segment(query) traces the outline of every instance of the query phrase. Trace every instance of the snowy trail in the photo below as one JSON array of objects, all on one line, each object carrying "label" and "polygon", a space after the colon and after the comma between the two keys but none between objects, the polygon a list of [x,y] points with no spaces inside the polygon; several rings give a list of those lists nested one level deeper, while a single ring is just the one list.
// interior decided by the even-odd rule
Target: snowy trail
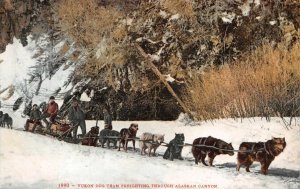
[{"label": "snowy trail", "polygon": [[[0,129],[0,188],[58,188],[58,184],[63,183],[75,184],[69,188],[78,188],[77,184],[162,184],[194,184],[198,186],[207,185],[217,185],[218,188],[299,188],[300,184],[299,172],[300,168],[300,128],[298,124],[290,130],[285,129],[280,119],[274,118],[270,122],[257,118],[253,119],[244,119],[242,123],[230,119],[204,123],[199,126],[186,126],[180,121],[167,122],[153,121],[145,121],[137,122],[139,126],[138,136],[145,131],[166,134],[164,141],[168,142],[174,137],[174,133],[185,133],[186,143],[191,143],[197,137],[210,135],[232,143],[236,150],[242,141],[264,141],[273,137],[286,137],[287,146],[284,152],[277,157],[272,163],[269,170],[269,175],[265,176],[259,173],[260,165],[256,162],[251,168],[252,173],[246,173],[244,168],[239,173],[235,171],[236,161],[236,156],[221,155],[216,157],[214,163],[216,167],[206,167],[202,165],[195,165],[189,147],[183,148],[184,161],[177,160],[173,162],[165,160],[161,157],[166,148],[162,147],[158,148],[159,157],[140,156],[139,152],[130,151],[127,153],[114,150],[70,144],[45,136],[14,130]],[[119,130],[124,127],[128,127],[131,122],[114,122],[114,129]],[[96,121],[86,121],[89,128],[94,125]],[[100,128],[104,127],[100,123]]]}]

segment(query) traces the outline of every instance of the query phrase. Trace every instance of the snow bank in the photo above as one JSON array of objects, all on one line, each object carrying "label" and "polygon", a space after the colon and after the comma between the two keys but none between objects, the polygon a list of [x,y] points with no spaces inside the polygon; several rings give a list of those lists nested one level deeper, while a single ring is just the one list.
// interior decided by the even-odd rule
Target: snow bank
[{"label": "snow bank", "polygon": [[250,5],[254,3],[255,7],[259,6],[260,4],[260,0],[253,0],[255,1],[251,0],[245,0],[241,6],[239,6],[239,8],[242,12],[243,16],[249,16],[249,14],[251,10],[251,6],[253,5]]},{"label": "snow bank", "polygon": [[[216,167],[208,167],[194,164],[190,147],[185,147],[183,151],[184,161],[177,160],[171,161],[164,160],[161,156],[167,148],[163,147],[158,148],[159,157],[152,157],[142,156],[137,152],[130,150],[128,153],[93,147],[88,147],[61,142],[51,138],[15,130],[0,129],[0,188],[58,188],[58,183],[69,183],[71,188],[79,188],[77,184],[103,184],[105,188],[109,188],[104,184],[173,184],[175,189],[175,184],[194,184],[199,187],[210,184],[215,185],[219,188],[299,188],[300,152],[299,125],[295,125],[292,129],[286,130],[280,119],[274,118],[269,122],[258,118],[238,120],[229,119],[203,123],[198,126],[188,126],[178,121],[171,122],[151,121],[145,121],[137,122],[139,126],[138,136],[147,131],[165,134],[166,142],[170,141],[176,133],[185,133],[186,143],[192,143],[193,139],[210,135],[232,143],[236,150],[242,141],[264,141],[273,137],[286,137],[287,147],[272,163],[269,170],[269,175],[265,176],[259,173],[260,167],[256,162],[251,169],[252,173],[246,173],[244,168],[239,173],[235,171],[236,156],[221,155],[216,157],[214,163]],[[113,123],[114,129],[119,130],[124,127],[128,127],[131,122],[122,121]],[[88,128],[95,125],[95,121],[87,121]],[[103,123],[100,123],[100,128],[103,128]],[[133,144],[129,143],[129,148]]]},{"label": "snow bank", "polygon": [[31,37],[28,37],[28,45],[27,47],[23,47],[20,41],[15,38],[13,39],[13,43],[6,46],[6,49],[4,53],[0,54],[0,58],[3,62],[0,63],[0,91],[5,88],[11,85],[15,85],[19,83],[24,82],[25,79],[28,79],[28,74],[30,67],[35,65],[36,61],[35,60],[31,58],[34,54],[31,50],[35,44],[34,43],[31,39]]},{"label": "snow bank", "polygon": [[225,23],[232,23],[232,22],[236,16],[236,14],[232,12],[232,13],[223,12],[222,15],[222,21]]}]

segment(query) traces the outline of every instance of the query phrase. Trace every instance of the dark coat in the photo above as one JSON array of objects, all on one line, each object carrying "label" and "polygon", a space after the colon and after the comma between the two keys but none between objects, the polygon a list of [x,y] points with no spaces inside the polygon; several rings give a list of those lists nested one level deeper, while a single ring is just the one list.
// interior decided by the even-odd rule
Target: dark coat
[{"label": "dark coat", "polygon": [[79,106],[75,107],[71,106],[69,110],[69,112],[68,117],[71,122],[77,123],[85,120],[85,115],[83,111]]},{"label": "dark coat", "polygon": [[104,113],[104,125],[112,125],[112,118],[110,114],[108,113]]},{"label": "dark coat", "polygon": [[41,120],[41,111],[38,109],[34,110],[31,110],[30,115],[30,119],[33,120]]}]

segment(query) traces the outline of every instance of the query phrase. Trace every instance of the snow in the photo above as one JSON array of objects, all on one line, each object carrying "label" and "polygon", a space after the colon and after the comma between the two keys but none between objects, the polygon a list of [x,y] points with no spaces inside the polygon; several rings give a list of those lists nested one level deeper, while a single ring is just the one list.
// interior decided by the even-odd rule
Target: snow
[{"label": "snow", "polygon": [[59,52],[63,47],[66,43],[66,41],[62,41],[60,42],[54,46],[53,50],[56,52]]},{"label": "snow", "polygon": [[105,90],[109,88],[108,87],[104,87],[99,90],[100,92]]},{"label": "snow", "polygon": [[245,3],[240,6],[239,7],[242,12],[242,15],[245,16],[249,16],[250,8],[251,10],[250,3],[249,5],[247,1],[246,3]]},{"label": "snow", "polygon": [[[74,66],[72,66],[65,70],[63,65],[51,78],[46,78],[43,82],[41,86],[40,93],[39,95],[33,97],[32,102],[33,100],[33,103],[39,104],[45,101],[48,102],[49,97],[53,95],[56,97],[56,102],[57,102],[59,106],[61,106],[63,102],[62,97],[64,97],[59,95],[62,94],[72,89],[74,87],[70,84],[66,86],[65,87],[65,82],[66,82],[69,76],[73,71],[74,70]],[[61,89],[58,95],[54,95],[55,91],[60,88]]]},{"label": "snow", "polygon": [[261,4],[260,1],[261,0],[254,0],[254,2],[255,6],[259,6]]},{"label": "snow", "polygon": [[94,96],[95,91],[93,89],[91,90],[89,95],[87,94],[87,90],[84,92],[82,94],[80,98],[81,102],[82,101],[88,102],[91,101],[91,100]]},{"label": "snow", "polygon": [[225,23],[232,23],[232,22],[234,19],[236,15],[234,14],[236,13],[231,12],[233,13],[229,13],[225,12],[222,14],[222,21]]},{"label": "snow", "polygon": [[256,7],[260,5],[260,0],[253,0],[255,1],[251,0],[247,0],[242,2],[244,3],[240,6],[239,5],[239,9],[242,11],[242,15],[245,16],[249,16],[249,14],[251,9],[251,5],[253,2],[255,6],[253,7]]},{"label": "snow", "polygon": [[[161,156],[167,148],[163,147],[158,148],[158,157],[141,156],[140,154],[129,149],[128,153],[111,149],[103,149],[99,147],[89,147],[62,142],[50,137],[19,131],[0,128],[0,188],[58,188],[59,183],[69,183],[71,188],[79,188],[78,184],[102,184],[104,188],[111,188],[105,184],[149,184],[169,184],[176,188],[176,184],[188,184],[200,187],[208,184],[215,185],[219,188],[267,188],[291,188],[298,189],[300,182],[299,174],[300,168],[300,154],[299,119],[292,129],[287,130],[280,118],[272,118],[270,123],[260,118],[251,118],[240,120],[226,119],[200,123],[191,125],[186,123],[183,118],[176,121],[138,121],[139,126],[138,137],[144,132],[152,132],[165,134],[165,142],[169,141],[174,137],[174,133],[185,133],[186,143],[192,143],[193,139],[210,135],[232,143],[236,150],[242,141],[265,141],[273,137],[286,137],[287,148],[271,163],[268,176],[259,174],[260,166],[256,162],[251,168],[251,174],[242,169],[239,173],[235,171],[236,156],[221,155],[216,157],[214,163],[216,167],[208,167],[194,164],[190,147],[184,147],[183,151],[184,161],[176,160],[172,161],[164,160]],[[131,122],[127,121],[114,121],[113,125],[114,129],[119,130],[124,127],[128,127]],[[88,128],[95,125],[95,121],[87,121]],[[22,123],[16,122],[15,127],[22,127]],[[102,121],[99,128],[103,128]],[[130,148],[133,143],[129,143]]]},{"label": "snow", "polygon": [[271,24],[269,25],[274,25],[278,22],[277,21],[273,21],[275,20],[268,22]]},{"label": "snow", "polygon": [[166,79],[166,81],[167,81],[171,83],[175,81],[176,80],[172,77],[170,76],[172,75],[169,74],[165,75]]},{"label": "snow", "polygon": [[133,19],[129,18],[131,19],[126,19],[126,25],[131,26],[133,22]]},{"label": "snow", "polygon": [[178,20],[180,18],[180,14],[174,14],[176,15],[172,15],[170,18],[170,20]]},{"label": "snow", "polygon": [[160,56],[156,54],[152,54],[154,55],[149,55],[151,59],[155,61],[159,61],[160,60]]},{"label": "snow", "polygon": [[[15,102],[15,100],[21,96],[24,96],[23,92],[20,88],[20,86],[27,87],[28,91],[34,92],[37,86],[38,82],[26,83],[29,78],[30,68],[38,64],[37,58],[46,58],[49,56],[49,52],[45,52],[38,57],[34,58],[34,56],[37,52],[37,49],[41,48],[45,49],[48,44],[46,35],[43,35],[38,39],[34,41],[30,35],[28,38],[28,45],[24,48],[18,39],[14,39],[12,44],[7,45],[6,49],[4,53],[0,54],[0,59],[4,61],[0,65],[0,91],[10,86],[16,86],[14,95],[9,99],[6,100],[5,103],[11,105]],[[61,89],[60,93],[66,92],[73,87],[69,85],[65,87],[65,82],[67,81],[69,76],[74,70],[74,66],[71,66],[65,70],[65,66],[61,66],[54,76],[45,78],[42,83],[39,95],[33,97],[33,103],[40,103],[47,100],[57,89]],[[65,41],[62,41],[53,47],[54,52],[58,53],[65,43]],[[7,96],[7,89],[4,93],[0,94],[0,100]]]},{"label": "snow", "polygon": [[28,79],[28,75],[27,75],[30,69],[30,67],[35,65],[36,61],[30,57],[34,55],[32,51],[30,50],[34,44],[30,37],[29,36],[28,41],[29,45],[27,47],[23,47],[20,41],[15,38],[14,37],[13,42],[12,44],[8,44],[4,53],[0,54],[0,60],[4,61],[0,64],[0,91],[9,86],[14,85],[15,85],[22,82],[26,79]]},{"label": "snow", "polygon": [[143,40],[143,38],[141,37],[139,38],[138,39],[137,37],[136,42],[142,42]]},{"label": "snow", "polygon": [[91,98],[86,94],[88,93],[84,92],[81,94],[80,101],[84,101],[87,102],[91,101]]},{"label": "snow", "polygon": [[[43,73],[43,81],[40,89],[40,93],[37,95],[34,94],[39,81],[34,81],[28,84],[29,74],[32,70],[31,67],[35,66],[44,61],[48,61],[49,57],[52,58],[51,53],[58,53],[65,42],[64,40],[53,47],[49,44],[49,40],[47,35],[42,35],[34,41],[32,36],[27,37],[28,45],[24,47],[22,45],[18,39],[14,38],[12,44],[8,44],[4,53],[0,54],[0,60],[3,60],[0,64],[0,93],[0,99],[2,106],[1,111],[8,114],[13,117],[15,122],[25,123],[25,119],[21,115],[25,105],[26,97],[22,88],[27,88],[32,98],[33,104],[40,104],[41,102],[48,101],[49,97],[53,95],[56,90],[60,89],[58,95],[56,95],[59,106],[61,106],[63,102],[62,98],[64,93],[72,89],[73,85],[65,85],[68,80],[69,76],[74,70],[74,65],[72,65],[67,68],[63,64],[51,78],[47,77]],[[12,111],[12,106],[19,97],[24,97],[24,102],[17,111]],[[10,97],[9,92],[9,88],[12,88],[14,93]],[[68,60],[65,65],[69,64]],[[39,53],[39,57],[35,55]]]},{"label": "snow", "polygon": [[160,10],[159,15],[163,17],[164,18],[166,18],[168,16],[167,12],[166,12],[162,10]]},{"label": "snow", "polygon": [[99,44],[98,44],[97,48],[98,48],[96,52],[96,55],[97,59],[101,58],[105,53],[107,49],[107,42],[106,38],[103,38]]}]

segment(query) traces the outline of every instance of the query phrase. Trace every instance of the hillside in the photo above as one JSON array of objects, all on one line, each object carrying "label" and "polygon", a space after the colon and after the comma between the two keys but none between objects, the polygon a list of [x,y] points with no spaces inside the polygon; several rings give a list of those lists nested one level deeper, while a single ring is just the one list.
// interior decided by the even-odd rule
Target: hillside
[{"label": "hillside", "polygon": [[[206,81],[203,76],[208,71],[222,68],[226,65],[239,64],[243,62],[250,62],[249,70],[243,70],[249,73],[257,69],[262,69],[263,73],[274,73],[277,80],[259,84],[264,88],[268,85],[282,85],[277,81],[283,81],[283,73],[272,71],[267,67],[261,68],[260,65],[277,64],[269,57],[274,57],[274,51],[284,55],[292,49],[296,52],[299,45],[300,1],[233,0],[211,1],[185,0],[152,0],[148,1],[130,0],[125,1],[83,0],[75,4],[71,0],[65,1],[44,0],[40,1],[3,0],[0,5],[1,30],[0,53],[9,48],[7,44],[15,42],[14,37],[25,47],[33,43],[37,43],[32,49],[31,60],[21,60],[32,67],[28,84],[33,85],[34,95],[17,94],[28,102],[40,93],[40,85],[46,79],[51,79],[58,70],[72,68],[72,74],[63,81],[66,85],[71,84],[71,89],[65,92],[51,86],[49,91],[68,102],[69,96],[73,94],[87,96],[91,101],[82,103],[90,120],[103,115],[91,105],[110,108],[115,120],[146,120],[150,119],[175,120],[181,111],[189,111],[196,119],[210,119],[222,117],[277,116],[299,116],[299,111],[293,107],[299,106],[299,100],[292,97],[299,91],[297,86],[283,86],[278,90],[245,97],[246,90],[239,91],[235,88],[226,89],[216,88],[220,94],[207,91],[202,94],[202,85],[197,88],[198,81]],[[226,86],[227,81],[208,81],[213,86]],[[298,54],[287,54],[287,62],[296,61]],[[279,96],[287,102],[293,101],[283,107],[282,102],[276,104],[270,103],[278,100]],[[299,69],[294,69],[293,73],[285,73],[298,77],[290,79],[298,81]],[[202,96],[211,97],[200,102],[193,89]],[[234,74],[247,77],[241,70],[229,70]],[[214,106],[213,99],[217,99],[219,106],[212,110],[206,108]],[[258,95],[263,102],[253,102],[253,98]],[[0,66],[6,64],[7,59],[2,56]],[[7,89],[7,84],[1,84],[0,91]],[[292,95],[284,94],[284,91],[296,91]],[[173,92],[161,81],[166,80]],[[260,68],[251,65],[253,62],[257,62]],[[283,62],[282,55],[278,55],[279,62]],[[249,91],[253,91],[248,84],[240,83],[247,86]],[[263,57],[255,51],[267,54]],[[234,81],[243,79],[233,77]],[[236,96],[237,98],[228,99],[227,97]],[[152,69],[157,69],[160,76]],[[61,111],[62,117],[67,112]],[[179,103],[178,99],[182,99],[183,103]],[[288,68],[283,66],[280,70]],[[224,96],[219,100],[219,95]],[[151,68],[149,62],[153,63]],[[273,49],[265,52],[269,48]]]}]

